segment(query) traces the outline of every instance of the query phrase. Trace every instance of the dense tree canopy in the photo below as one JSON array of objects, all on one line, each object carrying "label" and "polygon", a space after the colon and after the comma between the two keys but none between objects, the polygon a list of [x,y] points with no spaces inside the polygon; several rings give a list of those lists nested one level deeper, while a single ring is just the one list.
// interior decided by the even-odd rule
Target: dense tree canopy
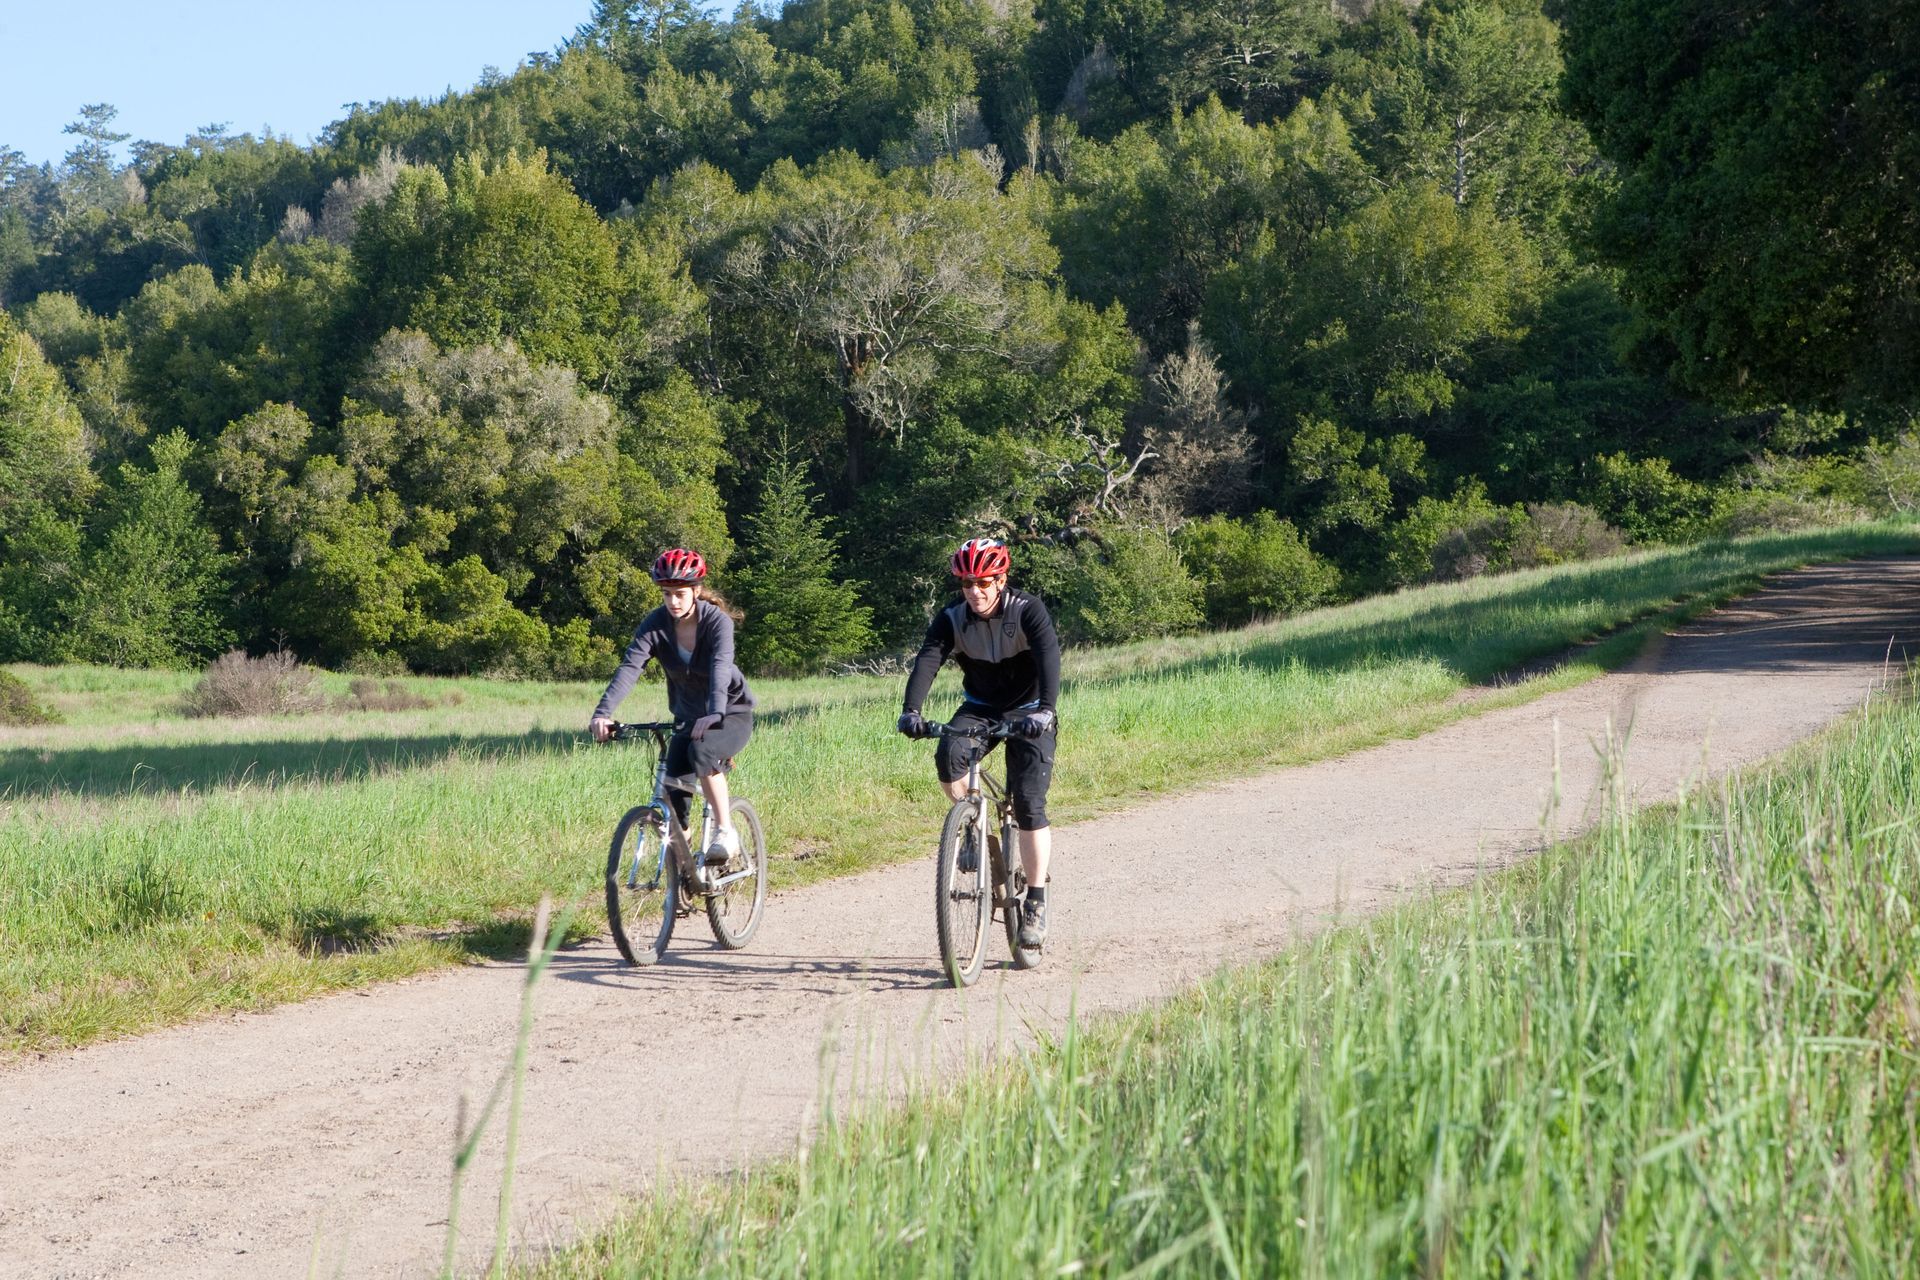
[{"label": "dense tree canopy", "polygon": [[1910,409],[1920,392],[1920,43],[1920,7],[1906,0],[1708,7],[1679,0],[1569,0],[1567,102],[1618,169],[1618,180],[1595,221],[1594,242],[1604,258],[1620,267],[1627,296],[1643,306],[1648,336],[1691,387],[1736,404],[1867,400]]},{"label": "dense tree canopy", "polygon": [[176,144],[127,140],[109,103],[82,104],[62,161],[39,166],[0,146],[0,659],[185,663],[230,640],[373,669],[598,674],[654,597],[645,567],[664,543],[698,546],[746,610],[741,654],[791,672],[909,642],[946,590],[945,549],[967,534],[1003,534],[1072,637],[1119,638],[1280,613],[1363,590],[1617,543],[1601,516],[1638,539],[1688,537],[1828,509],[1917,506],[1910,429],[1920,391],[1916,9],[1905,1],[1709,9],[1679,0],[1431,0],[1415,5],[1293,0],[802,0],[719,15],[688,0],[603,0],[554,50],[437,99],[354,104],[313,146],[208,127]]}]

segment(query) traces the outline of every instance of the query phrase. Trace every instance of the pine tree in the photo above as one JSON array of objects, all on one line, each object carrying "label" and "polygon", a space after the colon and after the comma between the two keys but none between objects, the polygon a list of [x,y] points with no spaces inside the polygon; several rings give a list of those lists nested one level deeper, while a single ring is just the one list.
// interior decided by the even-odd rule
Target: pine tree
[{"label": "pine tree", "polygon": [[743,519],[743,567],[733,575],[732,590],[747,613],[736,645],[741,666],[756,673],[795,674],[818,672],[828,661],[859,652],[872,642],[871,610],[858,602],[854,584],[836,581],[837,539],[820,513],[802,467],[783,446],[770,464],[757,508]]},{"label": "pine tree", "polygon": [[63,132],[77,136],[79,140],[67,153],[60,168],[61,196],[70,217],[90,208],[117,206],[125,199],[119,186],[114,150],[130,136],[110,128],[119,111],[111,104],[99,103],[82,106],[79,120],[66,126]]},{"label": "pine tree", "polygon": [[183,433],[176,431],[154,442],[150,472],[125,463],[101,514],[101,534],[85,553],[73,595],[65,604],[70,623],[59,644],[62,659],[125,666],[179,667],[218,652],[233,638],[224,621],[232,557],[220,551],[216,537],[203,519],[201,500],[182,475],[193,448]]}]

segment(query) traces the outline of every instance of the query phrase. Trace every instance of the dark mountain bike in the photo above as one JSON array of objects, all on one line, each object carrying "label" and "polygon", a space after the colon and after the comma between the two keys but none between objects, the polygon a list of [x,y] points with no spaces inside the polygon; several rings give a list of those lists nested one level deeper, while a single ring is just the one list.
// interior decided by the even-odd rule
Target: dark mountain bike
[{"label": "dark mountain bike", "polygon": [[607,913],[614,941],[625,961],[636,966],[653,964],[666,949],[678,918],[690,915],[702,902],[717,943],[728,950],[745,946],[760,925],[764,910],[767,877],[765,836],[757,813],[748,801],[735,795],[728,806],[742,847],[723,867],[702,866],[669,798],[672,791],[680,791],[701,807],[699,850],[710,846],[714,823],[697,790],[667,776],[665,757],[667,740],[676,727],[672,722],[623,724],[614,722],[608,741],[653,740],[657,754],[651,800],[630,810],[617,825],[607,857],[605,886]]},{"label": "dark mountain bike", "polygon": [[1009,736],[1010,726],[1003,721],[980,730],[963,731],[939,724],[938,736],[963,738],[982,744],[969,769],[966,796],[952,805],[942,831],[936,873],[936,922],[941,959],[947,975],[956,987],[972,985],[984,966],[988,922],[997,914],[1002,920],[1014,968],[1028,969],[1040,964],[1041,948],[1020,945],[1020,903],[1027,884],[1019,857],[1012,801],[999,778],[981,771],[986,751]]}]

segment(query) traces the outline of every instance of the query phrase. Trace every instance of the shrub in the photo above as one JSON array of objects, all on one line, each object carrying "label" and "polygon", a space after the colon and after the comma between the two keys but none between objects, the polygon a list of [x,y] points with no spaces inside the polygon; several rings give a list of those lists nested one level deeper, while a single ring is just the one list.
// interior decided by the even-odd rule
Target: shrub
[{"label": "shrub", "polygon": [[1864,484],[1864,498],[1877,513],[1884,515],[1911,515],[1920,510],[1920,432],[1908,432],[1891,440],[1873,442],[1862,452],[1861,467]]},{"label": "shrub", "polygon": [[1312,607],[1333,596],[1339,585],[1339,571],[1307,547],[1292,523],[1262,510],[1244,521],[1218,515],[1190,522],[1180,530],[1175,540],[1183,561],[1202,588],[1206,618],[1210,625],[1241,625],[1257,617],[1281,617]]},{"label": "shrub", "polygon": [[1709,527],[1717,535],[1732,537],[1765,532],[1783,532],[1851,523],[1867,517],[1871,486],[1863,460],[1840,456],[1799,457],[1768,453],[1736,474],[1733,484],[1717,495],[1716,513]]},{"label": "shrub", "polygon": [[255,658],[235,648],[210,663],[183,702],[186,715],[200,717],[305,714],[320,711],[326,702],[316,686],[316,671],[300,663],[292,653],[282,650]]},{"label": "shrub", "polygon": [[[67,609],[72,600],[76,577],[85,559],[83,530],[78,520],[69,520],[44,507],[14,515],[11,530],[0,530],[0,662],[58,663],[64,659],[63,644],[68,628]],[[5,515],[0,513],[0,526],[6,523]]]},{"label": "shrub", "polygon": [[1427,581],[1459,581],[1487,573],[1598,558],[1624,551],[1627,538],[1590,508],[1572,502],[1503,507],[1488,502],[1476,484],[1447,502],[1423,499],[1391,538],[1397,574],[1411,572],[1420,547],[1430,536],[1426,554]]},{"label": "shrub", "polygon": [[568,680],[604,678],[617,664],[618,649],[610,638],[594,633],[587,618],[578,617],[550,628],[550,644],[548,673],[555,679]]},{"label": "shrub", "polygon": [[394,651],[368,650],[356,653],[347,660],[342,669],[350,674],[371,677],[386,678],[409,675],[410,671],[403,657]]},{"label": "shrub", "polygon": [[21,727],[60,722],[60,716],[40,702],[26,683],[10,672],[0,669],[0,725]]},{"label": "shrub", "polygon": [[1476,480],[1463,483],[1451,499],[1421,497],[1402,520],[1389,528],[1385,536],[1386,572],[1393,585],[1402,586],[1428,581],[1457,580],[1508,567],[1513,546],[1521,537],[1528,518],[1520,506],[1502,507],[1488,500],[1484,486]]},{"label": "shrub", "polygon": [[470,555],[432,574],[421,589],[423,616],[415,622],[405,652],[415,669],[444,674],[477,672],[499,678],[543,677],[551,670],[551,638],[548,626],[510,603],[506,580],[489,570],[478,556]]},{"label": "shrub", "polygon": [[421,709],[435,705],[434,701],[409,689],[396,681],[381,682],[365,677],[350,681],[348,696],[339,702],[339,709],[349,711],[400,711]]},{"label": "shrub", "polygon": [[1767,490],[1743,490],[1724,495],[1710,527],[1713,534],[1730,538],[1770,532],[1786,532],[1847,524],[1866,518],[1869,512],[1835,498],[1811,498]]},{"label": "shrub", "polygon": [[1429,552],[1429,581],[1441,582],[1458,581],[1480,576],[1492,569],[1504,568],[1503,537],[1509,527],[1497,518],[1479,519],[1465,526],[1448,528],[1439,535]]},{"label": "shrub", "polygon": [[1119,525],[1106,529],[1099,546],[1089,541],[1077,547],[1072,569],[1063,574],[1063,598],[1059,614],[1069,636],[1101,643],[1118,643],[1189,630],[1201,622],[1201,584],[1193,579],[1166,532],[1153,527]]},{"label": "shrub", "polygon": [[1590,504],[1635,542],[1684,542],[1702,534],[1716,512],[1713,494],[1703,485],[1674,474],[1666,458],[1632,459],[1623,452],[1599,457],[1594,460],[1589,495]]},{"label": "shrub", "polygon": [[1619,554],[1626,548],[1625,534],[1607,523],[1597,512],[1580,503],[1529,503],[1525,508],[1527,519],[1509,550],[1509,567],[1520,568],[1588,560]]}]

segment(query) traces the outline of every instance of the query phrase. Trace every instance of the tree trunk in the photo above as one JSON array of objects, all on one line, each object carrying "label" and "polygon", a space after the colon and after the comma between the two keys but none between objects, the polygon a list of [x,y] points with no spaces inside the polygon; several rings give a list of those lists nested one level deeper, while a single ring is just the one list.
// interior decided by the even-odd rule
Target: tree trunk
[{"label": "tree trunk", "polygon": [[1455,122],[1454,141],[1454,176],[1452,197],[1457,207],[1466,204],[1468,179],[1467,172],[1467,162],[1468,150],[1466,136],[1467,118],[1463,115],[1458,115]]},{"label": "tree trunk", "polygon": [[867,423],[850,394],[843,393],[842,406],[846,459],[846,480],[850,502],[865,478],[865,444],[868,433]]},{"label": "tree trunk", "polygon": [[841,401],[846,457],[846,477],[849,505],[865,477],[865,448],[869,427],[866,417],[856,403],[853,392],[867,355],[861,339],[843,339],[838,344]]}]

